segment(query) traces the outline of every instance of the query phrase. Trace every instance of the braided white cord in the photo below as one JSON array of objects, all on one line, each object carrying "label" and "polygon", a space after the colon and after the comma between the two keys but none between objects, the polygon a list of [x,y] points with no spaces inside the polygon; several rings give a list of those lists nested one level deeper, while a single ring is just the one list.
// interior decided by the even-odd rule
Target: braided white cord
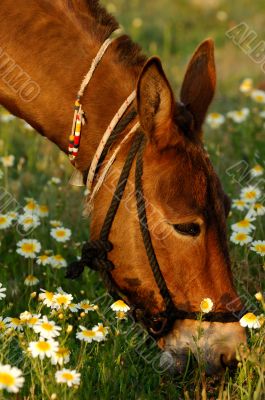
[{"label": "braided white cord", "polygon": [[115,115],[107,128],[101,140],[91,163],[87,178],[86,187],[87,185],[88,194],[90,195],[98,163],[104,148],[113,130],[131,103],[132,103],[136,96],[136,91],[133,91],[128,97]]},{"label": "braided white cord", "polygon": [[119,151],[122,146],[132,135],[140,126],[140,122],[137,122],[123,139],[119,145],[114,151],[112,155],[108,161],[105,165],[103,170],[99,177],[95,186],[94,187],[87,204],[87,210],[88,214],[92,211],[93,203],[93,201],[96,195],[101,187],[110,168],[114,162]]},{"label": "braided white cord", "polygon": [[112,39],[108,39],[103,43],[96,56],[92,61],[91,66],[88,72],[85,76],[81,84],[80,88],[78,92],[78,96],[80,99],[83,95],[85,89],[90,81],[97,66],[101,60],[104,54],[109,46],[115,39],[113,37]]}]

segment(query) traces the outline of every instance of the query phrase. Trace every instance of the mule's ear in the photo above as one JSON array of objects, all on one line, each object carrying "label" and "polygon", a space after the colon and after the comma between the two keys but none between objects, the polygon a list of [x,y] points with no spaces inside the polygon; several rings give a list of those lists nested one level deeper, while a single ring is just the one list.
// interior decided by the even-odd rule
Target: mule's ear
[{"label": "mule's ear", "polygon": [[180,97],[181,101],[191,113],[193,115],[195,131],[200,132],[202,124],[203,124],[207,110],[213,98],[216,84],[216,76],[214,56],[214,44],[212,40],[208,39],[201,43],[195,52],[187,68],[187,69],[182,86]]},{"label": "mule's ear", "polygon": [[156,57],[151,57],[146,63],[139,78],[137,88],[137,109],[141,126],[150,139],[151,143],[154,143],[159,150],[162,150],[167,147],[176,144],[177,140],[177,136],[173,128],[174,96],[164,72],[160,60]]}]

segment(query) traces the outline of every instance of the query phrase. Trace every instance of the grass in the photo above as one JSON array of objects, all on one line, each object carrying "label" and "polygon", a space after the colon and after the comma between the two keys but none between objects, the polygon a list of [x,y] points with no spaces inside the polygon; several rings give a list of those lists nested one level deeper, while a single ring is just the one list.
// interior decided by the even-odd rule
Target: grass
[{"label": "grass", "polygon": [[[142,331],[138,331],[130,321],[118,321],[112,311],[106,312],[106,304],[111,303],[96,272],[86,271],[81,280],[70,282],[64,279],[65,270],[46,266],[40,266],[16,254],[17,242],[22,238],[14,226],[0,231],[0,281],[7,290],[7,298],[0,300],[0,317],[14,317],[27,310],[34,314],[39,312],[46,315],[62,328],[59,342],[71,350],[70,362],[64,367],[81,371],[81,385],[73,388],[55,382],[54,373],[60,367],[52,366],[49,359],[41,361],[32,358],[27,351],[29,342],[36,340],[38,335],[24,323],[24,331],[3,330],[0,340],[0,363],[16,366],[24,372],[25,384],[18,394],[12,395],[0,390],[0,399],[109,399],[231,399],[256,400],[263,399],[265,391],[264,372],[265,359],[264,348],[264,326],[259,330],[249,329],[249,349],[242,349],[238,354],[238,368],[233,376],[227,371],[221,376],[207,378],[204,374],[203,366],[198,367],[191,357],[187,372],[181,376],[162,371],[159,366],[160,352]],[[213,36],[217,43],[217,63],[221,80],[215,103],[211,109],[224,113],[244,106],[250,108],[250,114],[244,122],[237,124],[228,119],[218,130],[206,126],[205,141],[213,163],[228,194],[234,199],[239,197],[241,188],[249,185],[249,176],[242,178],[242,173],[234,165],[243,160],[248,164],[248,170],[258,163],[264,166],[263,160],[265,152],[264,120],[258,114],[265,108],[238,92],[238,83],[243,77],[250,76],[258,83],[263,79],[259,66],[253,63],[226,39],[225,32],[230,25],[244,20],[260,33],[262,25],[259,15],[264,9],[263,1],[220,2],[218,7],[199,8],[191,5],[192,1],[149,1],[144,2],[117,0],[108,3],[128,32],[140,43],[149,54],[158,53],[161,57],[175,89],[179,88],[187,60],[199,41],[208,36]],[[51,250],[52,254],[61,254],[68,263],[80,254],[81,243],[89,238],[89,224],[82,216],[83,189],[75,189],[67,185],[72,171],[68,161],[56,148],[41,137],[26,129],[22,121],[16,119],[6,123],[0,122],[0,157],[12,153],[15,157],[14,167],[2,168],[1,193],[5,190],[12,195],[14,201],[10,203],[9,210],[25,206],[27,197],[32,197],[40,204],[47,204],[50,213],[30,235],[41,242],[42,250]],[[262,304],[253,297],[256,292],[264,290],[264,258],[250,250],[250,246],[241,246],[231,243],[232,266],[238,291],[257,316],[263,312]],[[40,288],[55,291],[60,286],[73,295],[75,303],[87,298],[99,306],[98,310],[87,314],[62,311],[55,312],[44,306],[32,293]],[[80,324],[90,328],[100,321],[109,326],[110,331],[105,342],[80,343],[74,336]],[[72,231],[71,245],[57,242],[50,235],[50,220],[59,220]],[[255,219],[255,239],[264,239],[264,215]],[[233,210],[228,222],[229,226],[243,218],[247,211]],[[35,286],[29,287],[24,284],[24,278],[33,272],[40,282]],[[221,9],[229,15],[226,21],[220,22],[215,16]],[[263,176],[254,178],[264,196],[265,190]],[[61,184],[51,183],[54,175],[61,180]],[[237,56],[239,60],[237,70],[232,63]]]}]

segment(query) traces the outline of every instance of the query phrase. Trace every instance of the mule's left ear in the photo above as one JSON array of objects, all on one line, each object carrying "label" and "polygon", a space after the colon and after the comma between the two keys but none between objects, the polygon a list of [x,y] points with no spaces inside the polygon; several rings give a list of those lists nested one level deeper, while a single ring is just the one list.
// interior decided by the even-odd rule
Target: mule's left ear
[{"label": "mule's left ear", "polygon": [[216,76],[214,56],[214,44],[212,40],[208,39],[201,43],[195,52],[188,66],[181,89],[180,97],[181,101],[191,113],[194,119],[195,131],[200,132],[203,123],[209,106],[213,98],[216,84]]},{"label": "mule's left ear", "polygon": [[174,96],[164,72],[160,60],[156,57],[151,57],[146,63],[139,78],[137,88],[137,109],[141,126],[146,134],[147,134],[151,142],[155,144],[158,150],[162,150],[167,147],[176,144],[177,140],[177,136],[174,129],[171,129],[173,125]]}]

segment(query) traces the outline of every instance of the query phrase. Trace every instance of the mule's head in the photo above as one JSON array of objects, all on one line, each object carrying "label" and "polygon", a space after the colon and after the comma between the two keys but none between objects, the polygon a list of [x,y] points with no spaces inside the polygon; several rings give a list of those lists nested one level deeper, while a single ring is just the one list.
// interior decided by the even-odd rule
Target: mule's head
[{"label": "mule's head", "polygon": [[[214,304],[213,312],[223,312],[238,310],[242,307],[233,285],[226,236],[226,219],[228,215],[230,203],[210,162],[208,155],[203,146],[201,129],[209,105],[213,97],[216,83],[213,46],[212,40],[207,40],[200,45],[190,61],[180,93],[180,102],[176,102],[171,88],[161,66],[159,59],[151,58],[145,65],[138,81],[137,96],[138,113],[142,129],[147,137],[146,146],[143,155],[143,175],[142,179],[148,223],[154,249],[162,272],[176,307],[186,311],[199,311],[202,298],[211,298]],[[229,365],[235,361],[236,346],[245,340],[245,334],[238,322],[227,323],[217,322],[202,322],[203,333],[198,342],[194,341],[199,323],[192,320],[177,320],[169,333],[160,340],[160,344],[164,349],[176,354],[180,370],[184,366],[187,353],[189,348],[196,354],[197,344],[201,349],[201,353],[207,366],[208,372],[214,372],[222,366]],[[153,307],[159,310],[163,309],[162,299],[154,294]],[[143,265],[143,270],[151,267]],[[149,281],[150,287],[156,284]]]}]

